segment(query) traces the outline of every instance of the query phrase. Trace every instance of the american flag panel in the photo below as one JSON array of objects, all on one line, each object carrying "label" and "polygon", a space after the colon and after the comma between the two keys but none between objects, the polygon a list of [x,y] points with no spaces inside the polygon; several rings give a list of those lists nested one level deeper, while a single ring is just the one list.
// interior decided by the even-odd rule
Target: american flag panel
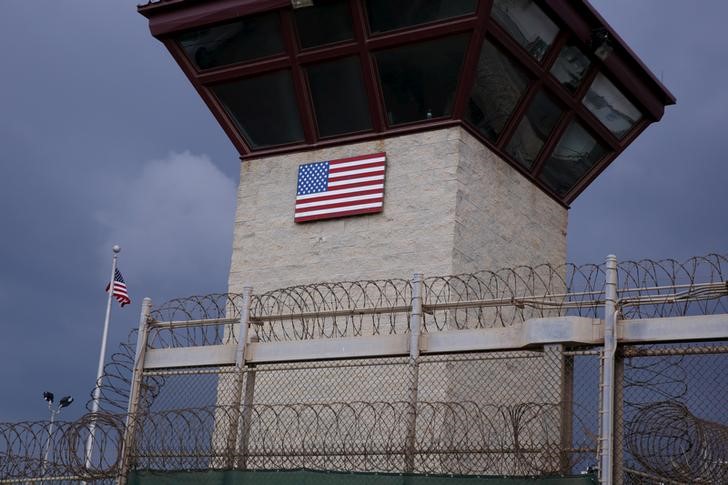
[{"label": "american flag panel", "polygon": [[386,153],[377,153],[367,155],[335,160],[310,163],[299,166],[294,221],[301,222],[342,217],[360,214],[381,212],[383,207]]}]

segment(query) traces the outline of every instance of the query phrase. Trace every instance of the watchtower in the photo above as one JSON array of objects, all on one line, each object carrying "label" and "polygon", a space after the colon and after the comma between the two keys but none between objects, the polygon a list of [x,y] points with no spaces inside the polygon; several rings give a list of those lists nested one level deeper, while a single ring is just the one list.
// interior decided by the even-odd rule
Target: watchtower
[{"label": "watchtower", "polygon": [[[402,278],[415,272],[440,275],[545,263],[565,264],[568,205],[675,100],[586,0],[219,0],[160,0],[138,8],[149,20],[152,34],[163,42],[240,153],[242,162],[229,285],[230,293],[252,284],[257,292],[318,281]],[[443,365],[448,384],[438,390],[445,400],[459,395],[467,385],[460,382],[466,363]],[[567,376],[559,345],[544,349],[543,374]],[[520,389],[523,401],[566,403],[562,389],[543,396],[542,389]],[[558,443],[567,433],[557,414],[538,431]],[[528,372],[513,362],[510,376]]]}]

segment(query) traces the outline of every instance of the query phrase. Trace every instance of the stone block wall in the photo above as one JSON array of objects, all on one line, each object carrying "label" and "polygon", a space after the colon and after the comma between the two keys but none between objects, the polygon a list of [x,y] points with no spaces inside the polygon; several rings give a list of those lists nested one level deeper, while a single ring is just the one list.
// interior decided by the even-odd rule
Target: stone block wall
[{"label": "stone block wall", "polygon": [[[239,292],[246,283],[252,285],[257,293],[271,289],[313,282],[389,278],[409,278],[414,271],[428,275],[440,275],[548,262],[559,264],[565,261],[567,211],[460,127],[444,129],[343,146],[270,157],[242,162],[229,285],[229,291]],[[378,152],[387,152],[384,209],[382,213],[298,224],[293,222],[298,165],[306,163],[347,157]]]}]

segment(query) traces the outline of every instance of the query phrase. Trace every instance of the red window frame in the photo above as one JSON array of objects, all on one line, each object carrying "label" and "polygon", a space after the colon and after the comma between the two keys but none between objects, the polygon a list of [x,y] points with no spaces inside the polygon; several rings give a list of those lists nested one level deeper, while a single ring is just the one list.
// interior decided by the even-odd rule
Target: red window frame
[{"label": "red window frame", "polygon": [[[645,67],[620,38],[588,4],[582,1],[534,0],[559,28],[559,32],[541,62],[534,59],[489,16],[493,0],[480,0],[474,13],[380,33],[370,33],[364,0],[348,0],[354,35],[354,39],[305,49],[300,46],[291,5],[289,0],[222,0],[202,2],[187,0],[162,0],[138,8],[148,18],[153,35],[163,42],[240,153],[241,157],[252,159],[296,151],[344,144],[460,125],[554,199],[567,207],[650,123],[662,118],[665,105],[674,104],[675,99]],[[387,125],[383,95],[374,54],[380,50],[468,32],[470,39],[464,57],[451,116],[419,121],[393,127]],[[215,84],[283,69],[290,69],[305,141],[253,150],[237,129],[209,88]],[[175,39],[180,32],[225,22],[233,18],[272,10],[278,11],[284,50],[282,54],[233,65],[198,71]],[[373,128],[363,132],[325,137],[319,136],[305,67],[312,63],[358,55]],[[494,144],[486,139],[463,118],[474,79],[480,51],[485,39],[496,44],[523,68],[532,81]],[[571,120],[575,118],[611,152],[586,174],[561,198],[538,179],[544,164]],[[564,109],[564,113],[552,131],[531,168],[527,169],[508,155],[505,148],[538,90],[543,90]],[[604,73],[643,114],[642,119],[620,141],[582,104],[582,99],[598,72]],[[568,41],[575,44],[589,57],[591,64],[576,93],[571,93],[549,73],[561,49]],[[593,28],[607,28],[614,43],[614,52],[604,60],[597,58],[589,46]]]}]

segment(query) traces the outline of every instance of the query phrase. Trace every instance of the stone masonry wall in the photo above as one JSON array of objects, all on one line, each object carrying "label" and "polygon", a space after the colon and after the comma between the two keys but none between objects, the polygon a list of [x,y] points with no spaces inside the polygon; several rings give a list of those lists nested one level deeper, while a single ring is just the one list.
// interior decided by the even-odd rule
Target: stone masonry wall
[{"label": "stone masonry wall", "polygon": [[458,168],[456,174],[457,188],[455,224],[455,243],[453,249],[453,273],[464,273],[482,270],[494,270],[522,265],[536,265],[544,263],[561,264],[566,263],[566,248],[567,210],[552,199],[467,132],[461,131],[460,136]]},{"label": "stone masonry wall", "polygon": [[[242,165],[229,287],[231,291],[238,291],[248,282],[254,286],[256,292],[303,283],[323,281],[410,277],[412,272],[446,273],[450,271],[454,232],[456,177],[460,148],[459,131],[453,129],[436,131],[352,145],[278,156],[246,162]],[[379,152],[387,152],[384,213],[299,224],[293,222],[297,171],[300,164]]]},{"label": "stone masonry wall", "polygon": [[[457,127],[350,145],[246,161],[242,163],[228,291],[239,292],[245,284],[251,284],[257,292],[298,284],[325,281],[389,278],[409,278],[413,272],[438,275],[514,266],[520,264],[563,263],[566,255],[566,229],[567,211],[462,129]],[[293,222],[297,172],[299,164],[379,152],[387,153],[384,213],[299,224]]]}]

